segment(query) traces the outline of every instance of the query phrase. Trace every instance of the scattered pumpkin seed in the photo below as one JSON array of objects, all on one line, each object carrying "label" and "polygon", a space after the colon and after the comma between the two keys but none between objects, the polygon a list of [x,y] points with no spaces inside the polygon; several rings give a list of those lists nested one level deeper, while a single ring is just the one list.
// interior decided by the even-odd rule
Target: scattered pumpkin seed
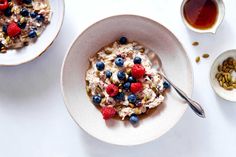
[{"label": "scattered pumpkin seed", "polygon": [[200,43],[196,41],[191,44],[194,46],[198,46],[199,44]]},{"label": "scattered pumpkin seed", "polygon": [[197,57],[196,58],[195,60],[197,64],[198,63],[200,62],[200,57],[199,56]]},{"label": "scattered pumpkin seed", "polygon": [[204,58],[209,58],[209,54],[206,54],[206,53],[201,56]]}]

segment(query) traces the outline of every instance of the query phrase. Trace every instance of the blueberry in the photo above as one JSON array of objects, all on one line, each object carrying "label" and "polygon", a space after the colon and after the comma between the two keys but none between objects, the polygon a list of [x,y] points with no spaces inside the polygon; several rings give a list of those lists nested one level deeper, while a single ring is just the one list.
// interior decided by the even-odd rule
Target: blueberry
[{"label": "blueberry", "polygon": [[93,96],[93,101],[95,104],[99,104],[101,101],[101,96],[97,95]]},{"label": "blueberry", "polygon": [[36,18],[37,15],[39,15],[35,12],[31,12],[33,13],[30,13],[31,18]]},{"label": "blueberry", "polygon": [[142,106],[142,102],[139,100],[137,100],[135,104],[135,106],[139,107]]},{"label": "blueberry", "polygon": [[118,56],[115,60],[115,64],[119,67],[122,67],[124,64],[124,62],[123,58],[119,57]]},{"label": "blueberry", "polygon": [[4,14],[6,17],[10,17],[12,14],[11,8],[7,8],[6,10],[5,8]]},{"label": "blueberry", "polygon": [[105,72],[107,78],[110,78],[112,76],[112,72],[108,70]]},{"label": "blueberry", "polygon": [[138,123],[139,121],[139,119],[137,115],[136,114],[132,114],[130,117],[129,122],[130,120],[130,123],[134,125]]},{"label": "blueberry", "polygon": [[44,20],[44,16],[40,14],[39,13],[36,17],[36,20],[39,22],[43,22]]},{"label": "blueberry", "polygon": [[135,57],[133,61],[135,65],[136,64],[141,64],[142,60],[140,57]]},{"label": "blueberry", "polygon": [[34,38],[37,37],[37,34],[35,30],[31,30],[28,34],[28,35],[30,38]]},{"label": "blueberry", "polygon": [[20,14],[24,17],[25,17],[29,16],[29,12],[26,8],[22,8],[20,12]]},{"label": "blueberry", "polygon": [[128,43],[126,42],[128,41],[126,37],[122,37],[119,39],[119,43],[123,45]]},{"label": "blueberry", "polygon": [[126,82],[123,86],[124,89],[129,90],[131,85],[131,83],[130,82]]},{"label": "blueberry", "polygon": [[3,47],[5,47],[3,43],[0,41],[0,49]]},{"label": "blueberry", "polygon": [[136,95],[132,94],[128,96],[128,101],[131,103],[135,103],[137,99]]},{"label": "blueberry", "polygon": [[134,78],[131,76],[128,77],[128,82],[132,83],[136,82],[135,78]]},{"label": "blueberry", "polygon": [[170,88],[170,84],[169,83],[165,81],[163,84],[164,88],[166,89]]},{"label": "blueberry", "polygon": [[120,101],[124,101],[125,97],[125,94],[123,92],[119,92],[115,97],[115,99]]},{"label": "blueberry", "polygon": [[2,31],[5,33],[7,33],[7,28],[8,26],[7,25],[3,25],[2,27]]},{"label": "blueberry", "polygon": [[120,70],[117,74],[118,79],[121,80],[125,80],[126,76],[125,72],[121,71]]},{"label": "blueberry", "polygon": [[27,24],[26,22],[21,23],[19,22],[18,21],[18,25],[21,29],[25,29],[25,28]]},{"label": "blueberry", "polygon": [[32,0],[22,0],[23,3],[27,4],[31,4],[32,2]]},{"label": "blueberry", "polygon": [[96,63],[96,66],[97,70],[101,71],[104,70],[105,66],[105,64],[103,62],[99,61]]}]

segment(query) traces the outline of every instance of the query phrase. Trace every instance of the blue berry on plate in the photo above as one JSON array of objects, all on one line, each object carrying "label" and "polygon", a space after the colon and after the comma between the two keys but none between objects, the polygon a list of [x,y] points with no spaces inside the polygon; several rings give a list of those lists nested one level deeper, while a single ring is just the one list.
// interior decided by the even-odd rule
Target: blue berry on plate
[{"label": "blue berry on plate", "polygon": [[32,0],[22,0],[23,3],[27,4],[31,4],[32,2]]},{"label": "blue berry on plate", "polygon": [[135,104],[135,106],[139,107],[143,105],[141,101],[142,100],[137,100]]},{"label": "blue berry on plate", "polygon": [[94,97],[92,98],[94,103],[97,104],[101,103],[101,96],[97,95],[95,95],[96,96],[92,96]]},{"label": "blue berry on plate", "polygon": [[166,89],[170,88],[170,84],[166,81],[163,83],[164,88]]},{"label": "blue berry on plate", "polygon": [[25,28],[27,24],[26,22],[21,23],[21,22],[16,23],[18,24],[18,25],[21,29],[25,29]]},{"label": "blue berry on plate", "polygon": [[137,98],[135,94],[132,94],[128,96],[128,100],[129,102],[134,104],[136,102]]},{"label": "blue berry on plate", "polygon": [[104,70],[105,66],[105,64],[103,62],[99,61],[96,63],[96,66],[97,70],[101,71]]},{"label": "blue berry on plate", "polygon": [[124,59],[120,57],[118,57],[115,59],[115,63],[118,67],[122,67],[124,64]]},{"label": "blue berry on plate", "polygon": [[131,76],[128,77],[128,82],[132,83],[136,82],[135,78]]},{"label": "blue berry on plate", "polygon": [[123,86],[124,89],[129,90],[131,85],[131,83],[130,82],[126,82]]},{"label": "blue berry on plate", "polygon": [[128,41],[126,37],[122,37],[119,39],[119,43],[123,45],[128,43],[126,42]]},{"label": "blue berry on plate", "polygon": [[33,13],[30,13],[31,18],[36,18],[37,15],[39,15],[35,12],[31,12]]},{"label": "blue berry on plate", "polygon": [[2,31],[5,33],[7,33],[7,28],[8,26],[7,25],[3,25],[2,27]]},{"label": "blue berry on plate", "polygon": [[125,94],[123,92],[119,92],[115,97],[116,100],[123,101],[125,100]]},{"label": "blue berry on plate", "polygon": [[36,17],[36,20],[39,22],[43,22],[44,20],[44,16],[40,14],[39,13]]},{"label": "blue berry on plate", "polygon": [[136,114],[132,114],[130,117],[129,122],[130,120],[130,123],[134,125],[138,123],[139,121],[139,119],[137,115]]},{"label": "blue berry on plate", "polygon": [[141,64],[142,60],[140,57],[135,57],[133,61],[135,65],[136,64]]},{"label": "blue berry on plate", "polygon": [[0,40],[0,50],[3,46],[4,48],[4,45]]},{"label": "blue berry on plate", "polygon": [[10,17],[12,14],[11,8],[7,8],[4,12],[4,14],[6,17]]},{"label": "blue berry on plate", "polygon": [[108,70],[105,72],[107,78],[110,78],[112,76],[112,72]]},{"label": "blue berry on plate", "polygon": [[117,76],[119,80],[125,80],[126,79],[126,75],[125,72],[121,71],[120,70],[117,74]]},{"label": "blue berry on plate", "polygon": [[20,12],[20,14],[24,17],[25,17],[29,16],[29,12],[26,8],[22,8]]},{"label": "blue berry on plate", "polygon": [[32,38],[36,38],[37,36],[37,34],[35,30],[31,30],[28,34],[29,37]]}]

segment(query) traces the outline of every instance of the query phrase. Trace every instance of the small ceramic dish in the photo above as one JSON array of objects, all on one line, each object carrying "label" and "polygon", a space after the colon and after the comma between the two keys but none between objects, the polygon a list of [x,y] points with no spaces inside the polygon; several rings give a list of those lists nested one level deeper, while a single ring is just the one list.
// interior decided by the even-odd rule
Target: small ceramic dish
[{"label": "small ceramic dish", "polygon": [[84,31],[74,42],[70,48],[64,60],[61,76],[61,84],[64,97],[65,103],[69,112],[75,121],[81,128],[94,137],[105,142],[118,145],[126,145],[126,146],[142,144],[156,139],[164,134],[176,124],[182,116],[186,110],[187,104],[180,99],[178,95],[172,90],[168,93],[166,101],[155,109],[153,113],[142,119],[137,127],[132,126],[129,121],[123,121],[115,119],[112,119],[105,121],[100,112],[92,103],[86,92],[86,85],[85,76],[86,72],[89,67],[89,58],[102,48],[114,42],[122,36],[127,37],[131,41],[136,41],[157,53],[162,61],[165,74],[179,87],[185,91],[189,95],[191,95],[193,84],[193,78],[191,65],[187,55],[181,44],[175,36],[167,29],[159,23],[143,17],[131,15],[121,15],[107,18],[94,24]]},{"label": "small ceramic dish", "polygon": [[14,66],[22,64],[33,60],[38,57],[44,52],[47,50],[54,40],[58,34],[62,25],[63,21],[64,13],[64,0],[49,0],[50,5],[52,12],[52,16],[50,24],[49,24],[40,36],[35,43],[30,43],[29,45],[19,49],[15,49],[9,50],[8,49],[6,53],[0,53],[0,66]]},{"label": "small ceramic dish", "polygon": [[[236,89],[232,90],[226,90],[220,86],[220,85],[218,81],[215,76],[218,70],[218,66],[223,63],[224,60],[230,57],[236,58],[236,49],[232,50],[229,50],[223,53],[217,57],[212,65],[210,73],[210,80],[212,87],[217,95],[226,100],[227,100],[231,101],[236,102]],[[234,77],[236,77],[235,75]]]},{"label": "small ceramic dish", "polygon": [[223,21],[225,13],[225,8],[223,0],[215,0],[217,5],[218,13],[218,14],[215,24],[211,27],[207,29],[198,29],[190,25],[186,19],[184,15],[184,7],[185,3],[189,1],[190,0],[183,0],[181,6],[181,16],[184,23],[189,29],[195,32],[200,33],[214,33],[212,34],[216,33],[217,30],[220,25]]}]

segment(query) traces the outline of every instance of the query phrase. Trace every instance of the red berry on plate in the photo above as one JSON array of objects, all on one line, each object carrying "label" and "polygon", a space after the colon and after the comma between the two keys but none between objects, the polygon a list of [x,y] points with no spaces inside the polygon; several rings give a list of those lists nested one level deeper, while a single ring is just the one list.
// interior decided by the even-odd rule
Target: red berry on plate
[{"label": "red berry on plate", "polygon": [[142,91],[143,88],[142,83],[138,82],[136,83],[132,83],[130,89],[132,93],[137,93],[141,91]]},{"label": "red berry on plate", "polygon": [[145,68],[140,64],[134,64],[134,65],[131,70],[131,73],[134,78],[138,79],[143,77],[145,73]]},{"label": "red berry on plate", "polygon": [[109,96],[113,97],[117,95],[119,91],[119,89],[116,85],[112,84],[111,84],[106,87],[106,91]]},{"label": "red berry on plate", "polygon": [[115,116],[116,112],[115,108],[111,107],[103,107],[101,110],[102,116],[103,114],[103,119],[107,120],[108,119],[109,119]]},{"label": "red berry on plate", "polygon": [[15,22],[13,22],[9,24],[7,28],[7,33],[10,37],[14,37],[18,36],[21,32],[21,30]]},{"label": "red berry on plate", "polygon": [[4,10],[8,8],[9,4],[8,6],[8,0],[0,0],[0,10]]}]

